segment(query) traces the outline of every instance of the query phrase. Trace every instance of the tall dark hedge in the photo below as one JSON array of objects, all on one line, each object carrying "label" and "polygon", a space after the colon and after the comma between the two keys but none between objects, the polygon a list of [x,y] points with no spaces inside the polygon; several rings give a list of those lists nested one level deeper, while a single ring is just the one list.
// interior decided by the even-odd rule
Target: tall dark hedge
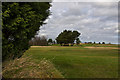
[{"label": "tall dark hedge", "polygon": [[19,57],[23,54],[23,52],[29,48],[29,44],[28,43],[31,38],[34,37],[34,36],[39,29],[39,27],[43,25],[45,20],[47,19],[50,14],[49,7],[50,9],[50,5],[51,6],[49,2],[3,2],[2,5],[2,59],[3,61],[7,59],[13,59]]}]

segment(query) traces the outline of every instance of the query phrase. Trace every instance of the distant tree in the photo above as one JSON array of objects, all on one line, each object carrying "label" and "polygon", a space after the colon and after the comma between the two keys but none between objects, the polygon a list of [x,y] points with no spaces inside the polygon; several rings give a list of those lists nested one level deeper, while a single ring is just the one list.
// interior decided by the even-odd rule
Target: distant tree
[{"label": "distant tree", "polygon": [[107,44],[112,44],[110,42]]},{"label": "distant tree", "polygon": [[55,40],[54,39],[53,44],[56,44]]},{"label": "distant tree", "polygon": [[49,39],[48,42],[49,45],[52,45],[53,44],[53,40],[51,39]]},{"label": "distant tree", "polygon": [[102,42],[102,44],[105,44],[105,42]]},{"label": "distant tree", "polygon": [[73,32],[70,30],[66,31],[68,30],[64,30],[64,31],[60,33],[56,39],[57,43],[60,44],[62,45],[60,46],[64,45],[65,46],[69,46],[69,42],[72,46],[73,44],[76,38],[77,39],[79,37],[80,33],[77,31],[73,31]]},{"label": "distant tree", "polygon": [[95,41],[94,44],[96,44]]},{"label": "distant tree", "polygon": [[49,38],[48,43],[53,43],[52,39],[50,39]]},{"label": "distant tree", "polygon": [[88,44],[92,44],[92,42],[88,42]]},{"label": "distant tree", "polygon": [[100,42],[97,44],[102,44]]},{"label": "distant tree", "polygon": [[47,42],[47,38],[43,36],[41,37],[36,37],[29,41],[29,44],[35,46],[44,46],[48,45]]},{"label": "distant tree", "polygon": [[81,41],[80,42],[79,38],[76,39],[76,44],[78,45]]},{"label": "distant tree", "polygon": [[43,25],[45,20],[47,19],[50,14],[50,9],[49,11],[50,5],[50,3],[48,2],[3,2],[2,5],[2,61],[6,60],[7,59],[14,59],[22,56],[23,52],[29,48],[29,44],[28,43],[30,39],[34,37],[39,29],[39,27]]}]

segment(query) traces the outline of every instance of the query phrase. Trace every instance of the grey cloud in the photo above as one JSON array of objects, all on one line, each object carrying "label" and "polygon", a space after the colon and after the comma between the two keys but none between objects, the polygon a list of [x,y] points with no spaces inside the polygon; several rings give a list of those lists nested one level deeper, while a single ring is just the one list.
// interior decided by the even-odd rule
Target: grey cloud
[{"label": "grey cloud", "polygon": [[105,41],[110,42],[117,43],[117,37],[114,36],[117,36],[117,32],[119,32],[117,28],[118,26],[117,17],[118,7],[117,3],[109,3],[101,2],[103,3],[87,2],[88,3],[80,2],[57,2],[53,2],[50,11],[51,9],[52,14],[47,21],[47,24],[41,27],[40,28],[39,35],[45,35],[49,38],[51,38],[55,39],[61,31],[62,32],[64,29],[77,30],[82,33],[80,37],[82,41]]}]

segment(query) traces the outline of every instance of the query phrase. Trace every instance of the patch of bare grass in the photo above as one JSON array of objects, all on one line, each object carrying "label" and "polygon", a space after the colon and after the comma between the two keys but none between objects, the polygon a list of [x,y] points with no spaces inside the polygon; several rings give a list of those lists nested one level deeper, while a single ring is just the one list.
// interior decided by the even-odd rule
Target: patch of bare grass
[{"label": "patch of bare grass", "polygon": [[30,46],[32,47],[36,47],[34,48],[39,47],[55,47],[53,46]]},{"label": "patch of bare grass", "polygon": [[40,64],[35,63],[30,57],[26,57],[26,58],[15,59],[14,61],[9,61],[9,64],[5,64],[2,73],[4,78],[63,78],[63,76],[61,74],[54,66],[51,62],[45,59],[43,59],[38,63]]},{"label": "patch of bare grass", "polygon": [[120,48],[112,47],[85,47],[83,48],[95,49],[118,49]]}]

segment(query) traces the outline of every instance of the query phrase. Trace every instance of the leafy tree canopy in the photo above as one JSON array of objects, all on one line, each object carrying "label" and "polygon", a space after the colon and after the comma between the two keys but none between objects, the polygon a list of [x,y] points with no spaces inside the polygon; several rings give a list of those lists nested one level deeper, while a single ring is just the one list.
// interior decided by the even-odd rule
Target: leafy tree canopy
[{"label": "leafy tree canopy", "polygon": [[77,39],[79,37],[80,33],[78,31],[64,30],[64,31],[60,33],[56,39],[57,43],[63,45],[61,44],[66,44],[70,43],[73,44],[76,38]]},{"label": "leafy tree canopy", "polygon": [[105,42],[102,42],[102,44],[105,44]]},{"label": "leafy tree canopy", "polygon": [[29,48],[29,47],[28,43],[31,38],[36,34],[36,31],[38,31],[40,26],[44,24],[44,22],[50,14],[50,13],[49,9],[51,5],[50,6],[49,2],[3,2],[2,5],[2,28],[3,26],[2,31],[2,54],[3,52],[2,56],[3,62],[6,59],[10,58],[10,59],[12,58],[13,59],[22,55],[23,52]]},{"label": "leafy tree canopy", "polygon": [[52,43],[53,42],[51,38],[50,40],[49,38],[48,43]]},{"label": "leafy tree canopy", "polygon": [[76,39],[76,44],[78,45],[81,41],[80,42],[79,38]]}]

